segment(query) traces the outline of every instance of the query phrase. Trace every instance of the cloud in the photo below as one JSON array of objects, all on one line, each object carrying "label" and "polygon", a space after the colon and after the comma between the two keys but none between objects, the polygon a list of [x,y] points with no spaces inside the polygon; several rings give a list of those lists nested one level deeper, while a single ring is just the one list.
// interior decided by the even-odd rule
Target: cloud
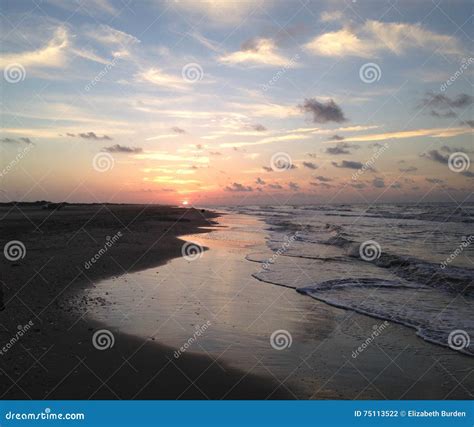
[{"label": "cloud", "polygon": [[411,166],[404,168],[400,168],[399,171],[404,173],[408,173],[417,171],[418,169],[419,168],[412,166]]},{"label": "cloud", "polygon": [[255,182],[256,184],[260,185],[264,185],[267,183],[259,177],[258,177]]},{"label": "cloud", "polygon": [[23,143],[30,144],[33,142],[29,139],[31,138],[24,137],[20,137],[17,139],[6,137],[5,138],[1,138],[0,141],[2,143]]},{"label": "cloud", "polygon": [[452,98],[446,95],[442,94],[427,93],[425,97],[421,102],[419,106],[422,107],[432,107],[430,114],[435,117],[442,118],[450,118],[458,116],[454,110],[468,107],[474,103],[474,96],[464,93]]},{"label": "cloud", "polygon": [[183,129],[175,126],[171,128],[172,131],[179,134],[183,134],[187,132]]},{"label": "cloud", "polygon": [[98,135],[94,132],[90,131],[90,132],[76,134],[70,133],[66,133],[67,136],[72,137],[79,137],[84,139],[103,140],[112,140],[111,136],[106,135],[100,136]]},{"label": "cloud", "polygon": [[122,145],[116,144],[115,145],[108,147],[104,147],[101,151],[112,153],[133,153],[135,154],[143,152],[142,148],[136,147],[120,146]]},{"label": "cloud", "polygon": [[218,156],[222,155],[222,153],[217,151],[211,151],[208,153],[212,156]]},{"label": "cloud", "polygon": [[300,189],[300,188],[299,184],[298,184],[294,182],[289,182],[288,185],[289,189],[295,191],[301,190]]},{"label": "cloud", "polygon": [[191,37],[202,45],[211,50],[217,53],[222,53],[222,47],[216,42],[204,36],[198,32],[196,31],[192,31],[194,32],[188,32],[187,35]]},{"label": "cloud", "polygon": [[360,142],[364,141],[368,142],[375,141],[380,141],[394,139],[401,139],[419,137],[433,137],[440,138],[451,137],[459,135],[471,133],[472,132],[469,128],[463,127],[453,127],[451,128],[440,128],[422,129],[418,129],[403,131],[388,132],[379,134],[370,134],[347,137],[344,141],[356,142]]},{"label": "cloud", "polygon": [[152,67],[135,75],[138,81],[150,83],[157,86],[169,89],[182,90],[186,89],[190,85],[181,77],[177,77],[173,75],[166,73],[160,69]]},{"label": "cloud", "polygon": [[462,174],[461,175],[471,178],[474,178],[474,173],[469,171],[464,171],[460,173]]},{"label": "cloud", "polygon": [[269,184],[268,187],[272,189],[283,189],[283,188],[280,184],[276,183],[271,183],[273,184]]},{"label": "cloud", "polygon": [[296,64],[294,60],[286,58],[279,53],[278,52],[275,42],[269,38],[258,38],[249,40],[242,45],[240,50],[220,57],[220,62],[236,65],[234,64],[248,63],[256,65],[273,66],[277,66],[289,68],[294,67]]},{"label": "cloud", "polygon": [[314,178],[318,180],[319,181],[324,182],[328,182],[332,181],[332,179],[328,177],[322,176],[315,176]]},{"label": "cloud", "polygon": [[375,52],[374,47],[366,41],[361,39],[354,33],[350,30],[346,29],[342,29],[334,32],[329,32],[316,37],[304,46],[311,53],[322,56],[334,56],[338,57],[349,56],[355,56],[367,58],[373,56]]},{"label": "cloud", "polygon": [[452,153],[458,152],[469,153],[474,153],[474,149],[470,149],[461,147],[450,147],[446,145],[445,145],[440,148],[440,150],[441,150],[451,154]]},{"label": "cloud", "polygon": [[203,163],[209,163],[209,158],[206,156],[194,156],[186,157],[182,155],[172,154],[166,152],[162,152],[157,151],[153,152],[146,152],[134,155],[134,158],[138,160],[147,160],[174,161],[178,162]]},{"label": "cloud", "polygon": [[254,189],[250,186],[246,186],[240,183],[235,182],[229,186],[227,186],[225,187],[225,191],[236,192],[252,192],[253,190]]},{"label": "cloud", "polygon": [[116,29],[104,24],[100,24],[97,28],[87,31],[87,36],[95,40],[104,45],[108,45],[114,47],[119,47],[141,43],[139,39],[132,35]]},{"label": "cloud", "polygon": [[427,105],[432,106],[446,108],[448,107],[453,108],[463,108],[472,105],[474,101],[474,97],[468,94],[460,94],[455,97],[451,98],[446,95],[442,94],[438,94],[428,93],[422,102],[423,105]]},{"label": "cloud", "polygon": [[251,142],[242,142],[224,143],[220,144],[220,147],[239,147],[248,146],[261,145],[284,141],[295,140],[308,139],[309,137],[308,135],[294,134],[288,134],[290,135],[285,135],[269,137],[261,139],[257,141]]},{"label": "cloud", "polygon": [[426,181],[433,184],[440,184],[444,183],[444,180],[436,178],[426,178]]},{"label": "cloud", "polygon": [[348,148],[354,148],[358,147],[347,143],[338,143],[337,145],[333,147],[329,147],[326,149],[326,153],[334,155],[347,154],[351,154],[351,152]]},{"label": "cloud", "polygon": [[312,162],[303,161],[302,163],[304,167],[310,169],[314,170],[318,168],[318,165]]},{"label": "cloud", "polygon": [[300,110],[304,112],[312,114],[312,121],[316,123],[341,122],[347,121],[347,119],[344,115],[340,107],[331,99],[325,103],[317,101],[314,97],[309,99],[305,99],[303,104],[299,106]]},{"label": "cloud", "polygon": [[449,156],[445,156],[437,150],[431,150],[427,153],[425,153],[420,156],[425,157],[426,157],[436,162],[443,164],[448,164],[448,162]]},{"label": "cloud", "polygon": [[0,68],[4,68],[8,65],[17,63],[28,69],[36,67],[41,68],[61,68],[65,66],[67,61],[67,54],[66,49],[69,45],[69,39],[67,31],[65,27],[59,27],[56,30],[51,40],[43,47],[35,50],[16,53],[2,53],[0,60]]},{"label": "cloud", "polygon": [[267,172],[273,172],[273,169],[270,167],[266,166],[262,166],[263,170],[265,170]]},{"label": "cloud", "polygon": [[363,164],[359,162],[355,161],[351,161],[343,160],[342,162],[338,164],[337,162],[332,162],[332,165],[339,168],[356,169],[361,169],[363,166]]},{"label": "cloud", "polygon": [[333,187],[332,185],[324,182],[310,182],[309,184],[313,186],[320,187],[329,188]]},{"label": "cloud", "polygon": [[430,113],[433,117],[442,118],[452,118],[457,117],[457,115],[454,111],[440,112],[439,112],[435,110],[431,110]]},{"label": "cloud", "polygon": [[266,127],[261,124],[255,123],[257,124],[250,124],[246,126],[246,127],[254,130],[258,132],[263,132],[267,130]]},{"label": "cloud", "polygon": [[463,121],[462,120],[461,125],[465,125],[470,127],[473,128],[474,128],[474,120],[465,120],[467,121]]},{"label": "cloud", "polygon": [[341,141],[345,139],[343,136],[340,136],[336,134],[336,135],[331,136],[328,140],[329,141]]},{"label": "cloud", "polygon": [[112,5],[108,0],[88,0],[87,3],[75,2],[65,2],[62,0],[48,0],[48,2],[65,9],[77,13],[77,12],[82,13],[90,17],[92,11],[96,13],[106,13],[112,15],[116,15],[119,13]]},{"label": "cloud", "polygon": [[158,140],[162,139],[166,139],[179,137],[179,133],[178,135],[176,132],[172,134],[164,134],[151,137],[147,138],[146,137],[146,141]]},{"label": "cloud", "polygon": [[10,53],[3,54],[0,58],[0,68],[4,68],[11,64],[20,64],[29,72],[39,69],[50,68],[65,68],[74,56],[79,57],[102,64],[110,64],[110,60],[101,57],[91,51],[80,48],[74,46],[75,37],[70,35],[66,26],[59,26],[55,30],[51,39],[38,49],[20,52]]},{"label": "cloud", "polygon": [[452,36],[436,33],[424,28],[420,24],[398,23],[391,23],[372,20],[367,20],[363,25],[353,28],[343,28],[337,31],[327,33],[317,36],[305,45],[306,49],[316,55],[332,57],[341,57],[352,56],[366,58],[374,57],[382,53],[388,53],[399,55],[418,49],[435,50],[442,54],[462,54],[458,40]]},{"label": "cloud", "polygon": [[328,12],[330,11],[326,11],[321,14],[320,19],[323,22],[329,22],[341,20],[343,17],[343,13],[340,11],[334,11]]},{"label": "cloud", "polygon": [[233,1],[211,0],[181,0],[173,2],[173,6],[180,8],[187,13],[198,13],[197,22],[204,20],[207,24],[212,23],[223,26],[242,23],[248,14],[255,11],[256,2],[250,1]]},{"label": "cloud", "polygon": [[386,186],[384,181],[383,178],[381,178],[377,177],[373,179],[372,183],[373,187],[378,188],[385,188],[385,186]]}]

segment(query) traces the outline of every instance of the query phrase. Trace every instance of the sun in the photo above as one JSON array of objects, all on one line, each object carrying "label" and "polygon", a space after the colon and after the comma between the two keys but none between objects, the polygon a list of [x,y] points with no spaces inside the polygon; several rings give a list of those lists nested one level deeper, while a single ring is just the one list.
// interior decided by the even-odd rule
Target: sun
[{"label": "sun", "polygon": [[186,206],[190,203],[186,200],[183,200],[182,203],[183,206]]}]

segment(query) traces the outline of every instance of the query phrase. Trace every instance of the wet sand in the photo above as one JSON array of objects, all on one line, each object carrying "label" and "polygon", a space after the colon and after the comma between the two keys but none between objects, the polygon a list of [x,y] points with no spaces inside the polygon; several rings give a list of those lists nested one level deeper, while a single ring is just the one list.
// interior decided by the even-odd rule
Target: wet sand
[{"label": "wet sand", "polygon": [[109,304],[107,294],[89,298],[83,292],[102,279],[161,265],[174,257],[180,257],[183,243],[178,236],[199,232],[198,227],[214,225],[212,221],[217,215],[207,211],[156,206],[106,205],[72,205],[58,211],[51,211],[29,206],[1,206],[0,211],[1,248],[14,239],[20,241],[26,249],[25,258],[13,261],[0,256],[0,278],[4,308],[0,313],[0,341],[2,348],[0,359],[0,395],[2,399],[78,399],[241,398],[264,398],[273,392],[273,397],[288,397],[288,392],[279,389],[275,380],[232,368],[207,355],[185,354],[176,360],[169,356],[174,350],[155,341],[114,331],[115,346],[107,350],[97,350],[91,342],[96,330],[107,326],[89,318],[88,314],[91,309]]},{"label": "wet sand", "polygon": [[[273,254],[266,249],[264,223],[251,216],[228,214],[217,219],[222,228],[208,233],[185,235],[184,239],[210,248],[194,260],[176,258],[159,267],[103,281],[86,293],[91,298],[106,294],[109,303],[97,307],[89,313],[92,320],[104,323],[112,331],[121,331],[169,346],[169,358],[176,360],[174,350],[183,346],[204,325],[209,325],[191,344],[184,354],[209,355],[219,364],[274,379],[280,387],[275,391],[285,391],[290,398],[309,399],[471,399],[474,382],[474,361],[469,357],[424,341],[417,337],[413,329],[355,313],[351,311],[337,308],[297,293],[292,289],[276,286],[256,280],[252,276],[262,265],[245,259],[248,253]],[[280,329],[289,332],[291,346],[276,350],[271,344],[271,335]],[[376,330],[380,332],[362,351],[357,351]]]}]

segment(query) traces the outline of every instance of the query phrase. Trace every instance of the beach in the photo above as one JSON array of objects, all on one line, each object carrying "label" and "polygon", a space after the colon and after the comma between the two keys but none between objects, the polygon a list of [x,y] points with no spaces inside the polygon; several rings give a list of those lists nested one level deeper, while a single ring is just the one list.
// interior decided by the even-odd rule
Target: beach
[{"label": "beach", "polygon": [[[179,235],[199,232],[198,226],[211,226],[216,215],[208,211],[158,206],[136,205],[70,205],[59,211],[42,210],[39,206],[2,207],[2,247],[11,240],[21,241],[27,250],[24,258],[13,262],[1,257],[0,279],[2,283],[4,310],[0,312],[0,330],[2,345],[10,344],[10,348],[5,348],[0,358],[1,376],[0,394],[3,399],[107,399],[205,398],[209,396],[217,397],[229,391],[229,398],[261,397],[274,390],[275,385],[270,381],[243,374],[237,370],[228,368],[224,372],[207,356],[185,355],[176,363],[170,366],[168,356],[173,351],[155,342],[123,334],[116,337],[117,346],[106,352],[98,351],[92,344],[93,333],[105,325],[84,318],[93,307],[107,304],[107,294],[97,298],[78,297],[80,290],[91,288],[102,279],[159,265],[174,257],[180,256],[183,243]],[[86,265],[119,231],[123,236],[88,269]],[[200,375],[199,386],[187,387]]]},{"label": "beach", "polygon": [[[281,260],[289,260],[270,237],[268,224],[258,215],[230,210],[207,211],[153,206],[71,206],[54,213],[31,208],[27,219],[18,212],[10,212],[2,222],[7,240],[21,240],[26,248],[26,257],[15,263],[2,261],[5,310],[1,311],[2,339],[6,343],[21,324],[34,323],[0,360],[2,368],[2,398],[97,399],[470,399],[474,385],[472,357],[420,339],[412,328],[309,297],[282,283],[270,283],[268,275]],[[103,348],[94,343],[94,334],[106,330]],[[196,251],[182,252],[183,247],[194,247]],[[320,278],[328,274],[318,265]],[[110,248],[99,253],[108,241]]]}]

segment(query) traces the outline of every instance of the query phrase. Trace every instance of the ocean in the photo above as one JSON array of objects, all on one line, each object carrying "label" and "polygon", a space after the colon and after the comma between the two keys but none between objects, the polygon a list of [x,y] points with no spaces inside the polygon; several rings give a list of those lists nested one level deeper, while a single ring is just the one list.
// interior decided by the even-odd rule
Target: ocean
[{"label": "ocean", "polygon": [[392,321],[415,329],[419,338],[474,356],[474,204],[416,204],[382,204],[377,206],[359,205],[252,206],[233,208],[233,212],[252,215],[263,219],[266,225],[266,243],[271,252],[251,252],[245,257],[248,261],[260,263],[261,267],[253,276],[258,280],[275,285],[293,288],[299,293],[337,307],[355,311],[372,317]]}]

